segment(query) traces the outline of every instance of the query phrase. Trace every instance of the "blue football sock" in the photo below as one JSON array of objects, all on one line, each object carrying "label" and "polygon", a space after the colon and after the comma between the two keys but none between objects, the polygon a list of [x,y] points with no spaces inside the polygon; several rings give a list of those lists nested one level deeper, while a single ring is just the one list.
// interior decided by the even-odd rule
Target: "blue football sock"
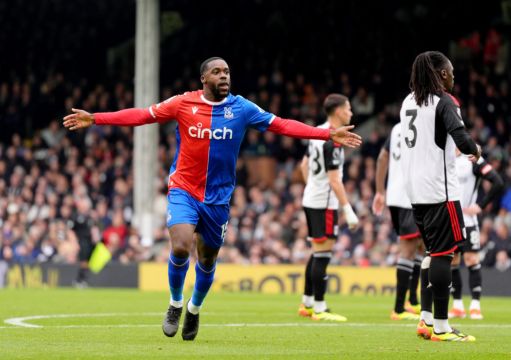
[{"label": "blue football sock", "polygon": [[196,278],[195,285],[192,297],[191,302],[194,306],[199,307],[201,306],[212,284],[214,279],[214,275],[216,267],[216,263],[209,267],[204,265],[197,262],[195,267],[196,273]]},{"label": "blue football sock", "polygon": [[189,267],[189,258],[184,258],[176,257],[171,253],[169,257],[168,266],[168,276],[169,284],[171,295],[171,302],[177,302],[182,304],[183,298],[183,288],[186,275],[187,271]]}]

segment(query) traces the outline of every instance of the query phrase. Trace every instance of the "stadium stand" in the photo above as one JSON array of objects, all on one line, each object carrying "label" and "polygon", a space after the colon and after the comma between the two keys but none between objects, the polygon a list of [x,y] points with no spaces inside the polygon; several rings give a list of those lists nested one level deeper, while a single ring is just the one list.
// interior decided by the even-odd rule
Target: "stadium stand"
[{"label": "stadium stand", "polygon": [[[133,131],[127,128],[95,127],[86,132],[68,133],[61,125],[61,119],[73,106],[95,112],[133,107],[133,92],[128,74],[117,75],[119,82],[101,78],[97,72],[108,73],[104,59],[94,60],[95,75],[82,71],[87,80],[78,76],[87,61],[81,60],[75,69],[68,60],[81,52],[62,36],[69,29],[76,29],[68,36],[86,40],[86,45],[99,38],[98,33],[114,31],[114,38],[96,43],[97,48],[105,49],[133,35],[133,29],[116,30],[95,19],[83,18],[91,26],[74,28],[67,19],[65,2],[61,1],[59,21],[63,23],[48,33],[57,39],[54,49],[47,48],[40,39],[33,39],[25,55],[34,57],[38,49],[45,49],[52,65],[48,68],[13,66],[0,83],[0,225],[0,260],[23,263],[46,262],[73,263],[77,261],[78,241],[68,222],[74,217],[77,199],[89,199],[92,205],[90,215],[94,221],[94,241],[103,241],[112,252],[114,260],[126,263],[146,260],[167,261],[168,243],[164,220],[167,173],[175,151],[174,124],[168,124],[160,128],[157,210],[162,222],[155,232],[155,245],[144,247],[136,230],[131,225],[133,210],[132,189]],[[253,58],[268,59],[268,54],[260,54],[253,48],[243,60],[234,60],[235,93],[241,93],[270,111],[315,125],[324,119],[319,106],[328,92],[340,92],[350,97],[355,115],[355,123],[366,140],[359,152],[348,151],[345,169],[345,186],[361,222],[360,228],[354,232],[348,231],[341,215],[341,231],[332,262],[344,265],[371,266],[390,266],[395,263],[397,251],[388,213],[380,220],[369,212],[374,192],[375,159],[393,124],[398,121],[400,97],[407,92],[406,81],[396,81],[369,57],[363,60],[359,70],[351,61],[340,61],[340,68],[331,60],[321,62],[329,72],[300,71],[295,59],[303,53],[287,55],[285,46],[281,51],[275,50],[275,63],[254,63]],[[297,140],[254,131],[247,134],[238,165],[237,182],[226,239],[218,260],[233,263],[304,263],[310,254],[305,239],[307,231],[301,204],[303,185],[297,166],[307,145]],[[483,31],[460,34],[459,41],[450,43],[450,55],[456,67],[455,95],[461,100],[464,118],[474,137],[484,148],[484,155],[505,180],[507,189],[502,198],[489,206],[482,220],[481,236],[483,265],[500,269],[511,267],[511,134],[509,38],[495,28],[488,27]],[[188,49],[170,70],[163,70],[163,78],[175,80],[162,86],[160,98],[167,98],[182,91],[198,89],[196,66],[182,63],[190,58]],[[232,44],[255,34],[245,29],[239,34],[228,34]],[[96,9],[99,15],[111,11],[115,1]],[[181,39],[191,39],[198,34],[185,27]],[[269,26],[279,30],[278,11]],[[4,14],[5,19],[21,10],[14,7]],[[39,9],[34,5],[23,11],[36,14]],[[303,44],[313,45],[312,37],[303,37]],[[232,57],[244,49],[230,49]],[[56,57],[54,52],[65,51],[64,56]],[[26,26],[34,26],[26,17]],[[399,80],[408,78],[406,71]],[[134,15],[129,11],[123,19]],[[82,0],[77,6],[86,6]]]}]

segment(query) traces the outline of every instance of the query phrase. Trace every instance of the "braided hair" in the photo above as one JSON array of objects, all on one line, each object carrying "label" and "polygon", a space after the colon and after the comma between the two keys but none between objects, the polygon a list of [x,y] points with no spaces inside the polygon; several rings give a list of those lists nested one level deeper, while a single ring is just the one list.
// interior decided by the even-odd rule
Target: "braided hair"
[{"label": "braided hair", "polygon": [[411,77],[409,85],[411,90],[414,94],[417,105],[422,106],[423,104],[427,106],[430,100],[433,101],[433,96],[441,94],[444,90],[444,86],[440,71],[447,68],[449,60],[443,53],[436,51],[429,51],[421,53],[417,56],[413,63]]}]

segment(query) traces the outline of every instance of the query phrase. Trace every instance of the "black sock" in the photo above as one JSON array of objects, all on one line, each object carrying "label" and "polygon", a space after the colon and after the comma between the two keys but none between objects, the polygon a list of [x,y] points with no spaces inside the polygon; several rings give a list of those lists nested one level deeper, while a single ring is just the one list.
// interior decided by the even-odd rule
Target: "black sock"
[{"label": "black sock", "polygon": [[448,319],[448,310],[450,291],[450,285],[452,280],[450,263],[451,265],[452,258],[448,256],[437,256],[431,258],[431,261],[429,275],[429,280],[432,285],[434,308],[434,319],[439,319],[444,320]]},{"label": "black sock", "polygon": [[451,291],[453,295],[453,298],[459,300],[462,298],[462,281],[459,266],[456,266],[451,268],[452,276],[452,287]]},{"label": "black sock", "polygon": [[[433,312],[432,311],[433,295],[431,286],[429,286],[429,265],[427,265],[426,268],[421,268],[421,274],[420,278],[421,282],[421,311]],[[429,262],[431,258],[429,257],[424,260],[427,262]]]},{"label": "black sock", "polygon": [[305,282],[304,295],[308,296],[312,296],[313,294],[313,290],[312,271],[313,255],[312,253],[307,263],[305,271]]},{"label": "black sock", "polygon": [[312,271],[312,277],[314,293],[314,301],[324,301],[324,296],[326,292],[327,282],[328,278],[327,276],[326,269],[330,261],[332,252],[328,251],[329,252],[317,252],[313,254]]},{"label": "black sock", "polygon": [[481,266],[482,265],[478,264],[472,266],[468,268],[469,270],[469,284],[471,291],[472,299],[476,300],[480,300],[482,288],[482,283]]},{"label": "black sock", "polygon": [[396,296],[394,310],[396,313],[400,313],[404,312],[404,305],[406,294],[409,288],[411,276],[412,276],[414,263],[410,260],[402,258],[399,258],[397,263],[396,270],[396,276],[397,280],[396,289]]},{"label": "black sock", "polygon": [[78,272],[77,278],[77,282],[87,281],[89,270],[88,268],[80,268]]},{"label": "black sock", "polygon": [[412,276],[410,281],[409,296],[409,300],[412,305],[417,305],[418,303],[417,293],[417,289],[420,277],[421,263],[424,257],[420,256],[416,256],[415,261],[414,259],[414,264]]}]

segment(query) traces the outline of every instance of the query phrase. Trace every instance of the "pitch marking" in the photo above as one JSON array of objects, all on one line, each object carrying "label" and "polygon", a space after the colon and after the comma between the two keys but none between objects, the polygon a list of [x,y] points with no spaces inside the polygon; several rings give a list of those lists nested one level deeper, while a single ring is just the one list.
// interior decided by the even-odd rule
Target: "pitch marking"
[{"label": "pitch marking", "polygon": [[[71,325],[37,325],[30,322],[34,320],[65,318],[108,317],[125,316],[163,316],[162,312],[147,312],[143,313],[105,313],[61,314],[35,315],[5,319],[4,323],[12,326],[0,326],[0,329],[43,328],[57,328],[61,329],[80,328],[129,328],[160,327],[160,324],[107,324],[103,325],[95,324]],[[210,323],[202,324],[201,327],[368,327],[414,327],[417,325],[412,323],[407,324],[399,323],[352,323],[348,322],[344,323],[311,323],[296,322],[292,323]],[[511,328],[511,324],[485,324],[464,324],[465,327],[486,328]]]}]

